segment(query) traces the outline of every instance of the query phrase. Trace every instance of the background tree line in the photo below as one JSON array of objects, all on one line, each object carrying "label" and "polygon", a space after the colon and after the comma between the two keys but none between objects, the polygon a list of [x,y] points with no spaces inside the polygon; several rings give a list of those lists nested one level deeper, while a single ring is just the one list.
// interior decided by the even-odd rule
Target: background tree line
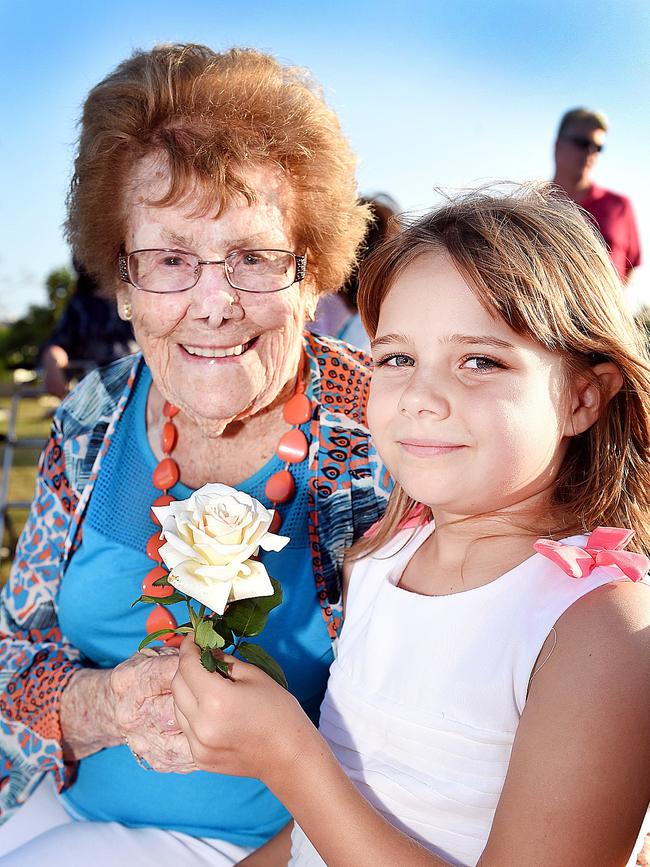
[{"label": "background tree line", "polygon": [[24,316],[10,324],[0,328],[0,370],[6,371],[21,367],[31,369],[37,365],[40,349],[52,331],[76,285],[76,275],[70,268],[62,267],[51,272],[46,279],[47,302],[43,305],[31,305]]}]

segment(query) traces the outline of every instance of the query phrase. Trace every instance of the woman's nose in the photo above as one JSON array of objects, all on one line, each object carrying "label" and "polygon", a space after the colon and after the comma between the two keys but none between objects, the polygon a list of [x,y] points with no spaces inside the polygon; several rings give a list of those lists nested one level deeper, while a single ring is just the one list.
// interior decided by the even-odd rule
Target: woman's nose
[{"label": "woman's nose", "polygon": [[231,320],[240,321],[245,315],[241,300],[239,291],[230,285],[225,275],[223,263],[203,265],[199,280],[191,290],[191,307],[195,318],[207,318],[211,320]]}]

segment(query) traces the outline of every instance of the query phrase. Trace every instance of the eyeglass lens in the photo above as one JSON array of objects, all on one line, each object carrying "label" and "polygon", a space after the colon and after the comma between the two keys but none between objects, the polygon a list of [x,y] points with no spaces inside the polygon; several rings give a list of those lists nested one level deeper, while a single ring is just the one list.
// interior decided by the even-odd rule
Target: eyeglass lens
[{"label": "eyeglass lens", "polygon": [[143,290],[161,293],[180,291],[193,287],[198,281],[203,267],[207,265],[222,265],[229,283],[234,287],[245,291],[272,292],[287,288],[296,281],[296,261],[294,255],[288,251],[265,250],[253,250],[233,251],[222,261],[204,261],[194,254],[173,250],[141,250],[130,253],[128,257],[129,274],[133,283]]}]

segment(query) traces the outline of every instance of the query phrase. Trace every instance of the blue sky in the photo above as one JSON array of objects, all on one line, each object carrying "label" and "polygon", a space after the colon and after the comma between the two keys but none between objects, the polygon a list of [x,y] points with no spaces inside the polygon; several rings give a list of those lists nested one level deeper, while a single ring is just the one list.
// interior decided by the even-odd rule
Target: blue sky
[{"label": "blue sky", "polygon": [[566,108],[584,104],[606,111],[612,128],[597,174],[598,182],[629,195],[635,204],[646,252],[650,257],[650,171],[646,155],[650,134],[650,5],[644,0],[518,0],[402,0],[302,2],[195,0],[135,0],[35,2],[28,0],[0,0],[0,98],[3,109],[0,140],[2,246],[0,250],[0,319],[20,315],[29,304],[43,301],[43,281],[50,270],[70,261],[61,228],[80,108],[87,90],[135,48],[147,48],[160,41],[200,41],[216,49],[245,44],[271,52],[282,61],[309,67],[337,112],[359,158],[360,192],[388,191],[404,209],[423,209],[436,201],[436,188],[468,186],[494,179],[548,178],[552,170],[552,142],[559,117]]}]

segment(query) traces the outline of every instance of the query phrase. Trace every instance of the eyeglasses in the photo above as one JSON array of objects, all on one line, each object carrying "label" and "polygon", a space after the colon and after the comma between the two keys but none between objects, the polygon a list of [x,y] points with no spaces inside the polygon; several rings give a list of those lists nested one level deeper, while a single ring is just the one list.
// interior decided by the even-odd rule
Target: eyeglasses
[{"label": "eyeglasses", "polygon": [[225,277],[232,288],[248,292],[265,293],[280,291],[304,279],[306,271],[306,255],[297,255],[288,251],[271,249],[251,250],[234,250],[222,260],[202,260],[197,255],[176,249],[143,249],[119,254],[119,273],[120,279],[143,291],[162,294],[185,291],[195,286],[200,279],[203,265],[223,265]]},{"label": "eyeglasses", "polygon": [[563,140],[569,141],[581,149],[590,153],[601,153],[604,149],[604,145],[587,138],[576,136],[562,136]]}]

